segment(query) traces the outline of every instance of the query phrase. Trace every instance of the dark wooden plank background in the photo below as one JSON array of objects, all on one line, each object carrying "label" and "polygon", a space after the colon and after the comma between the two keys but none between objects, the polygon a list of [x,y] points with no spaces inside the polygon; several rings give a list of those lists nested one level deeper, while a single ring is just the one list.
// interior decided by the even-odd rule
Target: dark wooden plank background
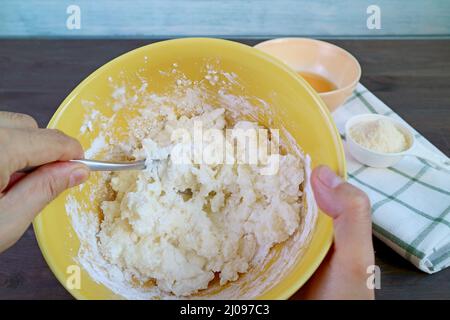
[{"label": "dark wooden plank background", "polygon": [[[351,52],[359,59],[363,70],[362,83],[367,87],[446,154],[450,156],[450,40],[403,40],[397,41],[375,40],[347,40],[333,42]],[[75,86],[94,70],[116,56],[153,41],[145,40],[0,40],[0,110],[6,110],[27,113],[35,117],[41,126],[45,126],[60,103]],[[40,252],[31,227],[16,245],[0,255],[0,299],[71,299],[70,295],[58,282],[46,264]],[[429,275],[422,273],[379,241],[375,240],[377,263],[382,269],[381,289],[377,291],[377,299],[450,299],[450,268],[433,275]],[[241,41],[251,45],[255,44],[259,41]]]}]

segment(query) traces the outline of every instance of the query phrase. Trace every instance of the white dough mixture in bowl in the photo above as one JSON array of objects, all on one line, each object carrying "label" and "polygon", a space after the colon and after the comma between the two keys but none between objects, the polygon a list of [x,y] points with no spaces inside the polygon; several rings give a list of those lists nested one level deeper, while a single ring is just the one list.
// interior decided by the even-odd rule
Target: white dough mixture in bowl
[{"label": "white dough mixture in bowl", "polygon": [[[130,279],[134,278],[142,284],[152,279],[160,289],[178,295],[189,295],[207,287],[217,272],[221,284],[236,280],[240,273],[247,272],[258,250],[262,259],[274,244],[286,240],[299,227],[301,198],[300,186],[304,180],[301,160],[291,154],[280,156],[280,168],[276,175],[261,175],[259,166],[246,164],[179,164],[170,159],[170,152],[166,148],[174,128],[192,128],[195,119],[203,122],[205,129],[213,128],[225,129],[224,109],[217,109],[193,118],[178,118],[173,114],[165,115],[149,132],[149,136],[142,141],[142,149],[136,149],[136,158],[148,158],[146,171],[120,172],[112,175],[110,185],[116,194],[113,201],[104,201],[101,206],[104,216],[98,237],[100,250],[109,262],[120,267]],[[220,152],[222,145],[211,139],[208,146],[215,152]],[[258,126],[254,123],[237,122],[236,126],[245,125]],[[151,159],[159,159],[155,164]]]},{"label": "white dough mixture in bowl", "polygon": [[[146,159],[147,169],[140,171],[130,171],[98,173],[97,185],[91,186],[93,198],[100,198],[99,213],[85,212],[75,197],[69,195],[66,208],[81,244],[77,260],[95,281],[104,285],[122,297],[132,299],[191,298],[253,298],[267,290],[286,273],[307,244],[317,213],[308,182],[309,173],[309,158],[297,148],[285,148],[292,142],[289,138],[275,142],[275,132],[268,129],[269,135],[257,134],[258,144],[235,145],[230,130],[253,130],[258,133],[266,129],[255,121],[239,118],[234,107],[237,102],[229,96],[216,106],[198,102],[204,91],[184,90],[182,95],[171,97],[143,94],[136,114],[127,118],[128,130],[120,139],[114,138],[109,129],[117,117],[106,118],[87,102],[92,111],[80,131],[98,131],[98,135],[86,153],[87,158],[126,160]],[[116,111],[135,102],[137,98],[124,98],[125,88],[115,90]],[[256,163],[242,161],[252,152],[263,156],[269,144],[277,152],[260,157]],[[196,140],[194,129],[200,123],[202,127],[201,143]],[[285,245],[279,254],[271,249],[278,244]],[[206,159],[200,162],[195,159],[198,150]],[[265,270],[269,270],[264,279],[258,275]],[[277,169],[267,174],[269,168]]]}]

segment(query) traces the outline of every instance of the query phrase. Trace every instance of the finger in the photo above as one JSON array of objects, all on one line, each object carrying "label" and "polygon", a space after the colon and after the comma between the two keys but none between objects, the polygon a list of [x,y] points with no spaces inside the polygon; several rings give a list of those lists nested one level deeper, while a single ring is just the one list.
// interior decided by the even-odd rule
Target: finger
[{"label": "finger", "polygon": [[366,194],[357,188],[338,177],[332,170],[327,167],[322,166],[317,168],[313,171],[311,181],[315,197],[318,205],[324,212],[332,217],[334,221],[335,237],[335,248],[344,258],[361,257],[361,261],[364,265],[373,261],[373,256],[365,254],[368,252],[373,252],[372,239],[370,202]]},{"label": "finger", "polygon": [[84,164],[65,162],[44,165],[26,176],[19,181],[5,194],[1,200],[1,204],[3,211],[7,213],[10,221],[14,221],[16,226],[20,231],[20,235],[24,232],[36,214],[40,212],[47,204],[58,196],[64,190],[82,183],[88,179],[89,175],[89,170]]},{"label": "finger", "polygon": [[13,173],[10,177],[9,182],[7,186],[2,192],[3,193],[5,193],[10,189],[19,181],[24,177],[26,176],[26,173],[16,172],[17,173]]},{"label": "finger", "polygon": [[7,128],[27,128],[34,129],[38,128],[38,125],[34,118],[26,114],[17,113],[2,111],[0,111],[0,127]]},{"label": "finger", "polygon": [[0,191],[4,189],[8,184],[10,175],[15,172],[26,167],[33,166],[37,166],[56,161],[65,161],[73,159],[83,158],[83,149],[78,141],[57,130],[49,129],[10,129],[0,128],[0,146],[5,152],[0,153],[0,168],[2,169],[0,173]]}]

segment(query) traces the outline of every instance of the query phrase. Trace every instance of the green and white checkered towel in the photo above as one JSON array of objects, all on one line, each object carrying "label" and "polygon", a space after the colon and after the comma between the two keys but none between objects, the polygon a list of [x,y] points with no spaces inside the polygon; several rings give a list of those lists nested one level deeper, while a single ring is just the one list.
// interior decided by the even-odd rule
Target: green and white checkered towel
[{"label": "green and white checkered towel", "polygon": [[[374,235],[380,239],[401,255],[420,269],[428,273],[433,273],[450,266],[450,174],[444,171],[436,169],[424,161],[411,157],[406,157],[393,167],[384,169],[370,168],[356,161],[346,150],[349,182],[364,190],[369,196],[372,206],[373,228]],[[332,114],[344,141],[344,148],[346,149],[344,133],[344,126],[347,120],[354,115],[366,113],[374,113],[386,115],[403,122],[413,130],[418,141],[432,152],[443,155],[440,151],[405,122],[387,106],[359,83],[352,97]]]}]

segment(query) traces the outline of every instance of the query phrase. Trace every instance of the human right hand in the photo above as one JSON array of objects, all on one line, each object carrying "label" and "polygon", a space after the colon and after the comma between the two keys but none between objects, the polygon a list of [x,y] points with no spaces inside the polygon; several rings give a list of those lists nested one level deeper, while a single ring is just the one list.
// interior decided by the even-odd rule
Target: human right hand
[{"label": "human right hand", "polygon": [[343,180],[327,167],[321,166],[313,171],[311,181],[316,200],[321,210],[333,218],[334,230],[334,243],[327,256],[319,268],[309,281],[299,292],[295,297],[306,299],[324,299],[328,300],[343,299],[374,299],[374,290],[367,285],[368,273],[368,267],[375,265],[372,241],[371,208],[369,199],[363,191]]}]

